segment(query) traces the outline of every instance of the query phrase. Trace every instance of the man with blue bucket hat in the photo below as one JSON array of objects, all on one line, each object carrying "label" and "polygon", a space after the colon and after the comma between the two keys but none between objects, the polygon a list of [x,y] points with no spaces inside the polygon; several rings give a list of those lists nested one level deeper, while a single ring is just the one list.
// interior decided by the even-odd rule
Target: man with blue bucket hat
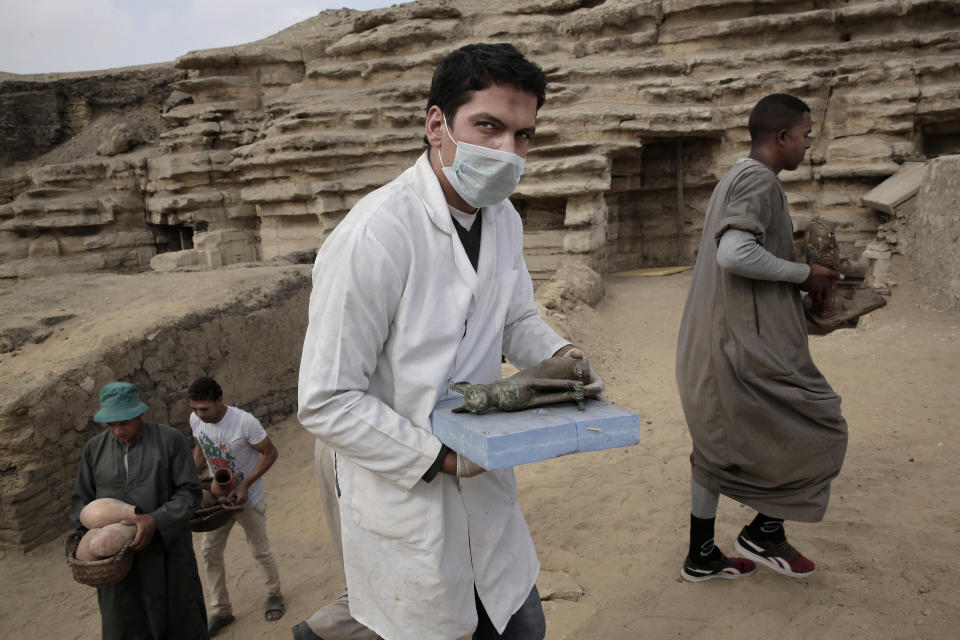
[{"label": "man with blue bucket hat", "polygon": [[100,407],[93,419],[107,428],[85,444],[71,501],[70,518],[79,524],[79,514],[85,505],[98,498],[114,498],[135,506],[137,514],[123,523],[138,527],[130,548],[135,552],[133,564],[127,576],[117,584],[97,589],[104,640],[139,638],[180,640],[207,639],[207,619],[200,580],[188,522],[200,502],[201,488],[188,441],[184,435],[169,426],[145,421],[142,415],[150,408],[139,399],[136,386],[127,382],[110,382],[100,391]]}]

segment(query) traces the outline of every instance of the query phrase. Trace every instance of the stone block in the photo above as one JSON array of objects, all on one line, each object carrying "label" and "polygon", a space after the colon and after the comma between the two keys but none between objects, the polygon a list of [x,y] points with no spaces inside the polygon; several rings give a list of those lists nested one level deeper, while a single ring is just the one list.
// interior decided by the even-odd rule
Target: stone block
[{"label": "stone block", "polygon": [[890,214],[896,214],[899,207],[905,202],[916,195],[920,188],[924,173],[924,163],[918,162],[910,162],[904,164],[900,170],[864,195],[861,199],[863,205]]},{"label": "stone block", "polygon": [[603,246],[606,240],[605,225],[601,227],[593,227],[588,229],[568,232],[564,237],[563,246],[564,250],[569,253],[586,253],[597,250]]},{"label": "stone block", "polygon": [[30,258],[53,257],[60,256],[62,252],[58,238],[54,236],[42,236],[31,241],[28,254]]},{"label": "stone block", "polygon": [[450,448],[488,470],[497,469],[545,460],[577,452],[601,450],[637,444],[640,439],[640,419],[638,415],[611,404],[589,399],[585,401],[585,410],[581,413],[575,403],[558,404],[515,412],[489,411],[483,414],[453,413],[452,409],[462,404],[462,398],[440,402],[431,415],[431,424],[434,435]]},{"label": "stone block", "polygon": [[860,178],[885,178],[894,174],[900,169],[900,165],[892,161],[871,163],[854,161],[845,163],[836,162],[819,167],[815,167],[813,172],[814,178],[818,180],[827,179]]},{"label": "stone block", "polygon": [[537,579],[537,586],[541,599],[545,601],[565,600],[575,602],[579,600],[583,595],[583,590],[573,579],[568,573],[561,571],[554,571],[542,570]]},{"label": "stone block", "polygon": [[214,268],[222,266],[224,263],[222,253],[218,250],[196,250],[197,252],[199,264],[207,268]]},{"label": "stone block", "polygon": [[825,156],[827,165],[834,163],[839,164],[853,164],[860,163],[864,164],[892,162],[892,148],[889,138],[878,136],[851,136],[830,141]]},{"label": "stone block", "polygon": [[206,266],[213,267],[239,263],[256,261],[258,257],[257,240],[250,232],[242,230],[219,230],[210,232],[199,233],[194,236],[195,249],[200,252],[200,262]]},{"label": "stone block", "polygon": [[200,264],[200,253],[195,249],[161,253],[154,256],[150,261],[150,267],[155,271],[167,271],[186,266],[194,266]]},{"label": "stone block", "polygon": [[607,207],[605,197],[601,194],[593,194],[586,196],[576,196],[568,198],[565,213],[564,226],[573,227],[594,224],[603,224],[607,217]]},{"label": "stone block", "polygon": [[528,252],[546,249],[561,252],[563,249],[563,240],[568,232],[563,229],[546,230],[540,229],[534,230],[524,230],[523,243],[525,252]]}]

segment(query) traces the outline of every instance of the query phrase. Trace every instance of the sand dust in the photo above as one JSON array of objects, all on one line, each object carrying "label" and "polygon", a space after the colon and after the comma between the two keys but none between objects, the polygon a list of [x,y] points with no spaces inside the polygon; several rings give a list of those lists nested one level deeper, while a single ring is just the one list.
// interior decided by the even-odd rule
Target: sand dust
[{"label": "sand dust", "polygon": [[[819,564],[815,575],[796,581],[762,569],[746,580],[688,584],[678,574],[687,545],[689,463],[690,445],[674,382],[675,335],[691,274],[607,279],[607,294],[596,310],[583,308],[566,317],[574,335],[605,376],[611,401],[645,415],[640,446],[576,455],[517,468],[521,501],[545,571],[571,579],[584,591],[581,599],[545,602],[549,639],[844,639],[957,639],[960,626],[960,493],[952,482],[960,445],[957,392],[960,380],[960,312],[940,310],[902,281],[888,307],[873,313],[860,327],[810,339],[817,363],[841,396],[850,431],[850,447],[823,523],[787,525],[791,541]],[[262,582],[239,531],[233,532],[227,550],[228,579],[237,621],[217,637],[232,640],[291,637],[288,628],[340,593],[342,581],[319,505],[310,436],[292,419],[269,431],[280,452],[280,462],[266,475],[270,537],[279,561],[288,610],[277,624],[263,621]],[[0,555],[0,627],[3,638],[99,638],[99,618],[94,590],[73,582],[63,559],[62,542],[53,542],[25,554],[9,551]],[[717,542],[725,552],[753,512],[723,497],[717,524]]]}]

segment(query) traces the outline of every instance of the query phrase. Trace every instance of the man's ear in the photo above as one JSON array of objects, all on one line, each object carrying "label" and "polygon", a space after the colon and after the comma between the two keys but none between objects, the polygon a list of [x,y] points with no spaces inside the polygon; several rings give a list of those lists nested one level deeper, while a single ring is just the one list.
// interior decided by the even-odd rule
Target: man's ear
[{"label": "man's ear", "polygon": [[425,122],[425,133],[428,143],[434,148],[439,148],[441,144],[443,135],[443,114],[439,105],[432,105],[428,111]]},{"label": "man's ear", "polygon": [[776,132],[775,137],[778,146],[783,146],[786,144],[789,133],[789,129],[781,129]]}]

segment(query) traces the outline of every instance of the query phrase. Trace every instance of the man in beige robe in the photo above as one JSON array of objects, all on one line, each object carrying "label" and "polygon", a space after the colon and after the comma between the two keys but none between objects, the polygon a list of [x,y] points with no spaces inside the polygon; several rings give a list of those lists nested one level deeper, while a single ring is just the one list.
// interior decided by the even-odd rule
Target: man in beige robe
[{"label": "man in beige robe", "polygon": [[[791,578],[810,575],[816,566],[787,542],[782,520],[821,521],[829,499],[830,481],[838,474],[845,454],[848,430],[840,410],[840,400],[814,364],[809,351],[801,297],[805,291],[819,309],[829,310],[841,274],[821,265],[793,263],[793,230],[786,197],[777,173],[798,168],[809,145],[810,109],[803,101],[785,94],[773,94],[761,100],[750,115],[751,154],[733,167],[718,184],[709,202],[702,240],[682,320],[677,351],[677,383],[693,443],[691,530],[689,551],[680,575],[689,582],[752,575],[758,563]],[[745,557],[727,558],[714,544],[714,524],[719,493],[759,511],[756,518],[740,532],[734,547]]]}]

